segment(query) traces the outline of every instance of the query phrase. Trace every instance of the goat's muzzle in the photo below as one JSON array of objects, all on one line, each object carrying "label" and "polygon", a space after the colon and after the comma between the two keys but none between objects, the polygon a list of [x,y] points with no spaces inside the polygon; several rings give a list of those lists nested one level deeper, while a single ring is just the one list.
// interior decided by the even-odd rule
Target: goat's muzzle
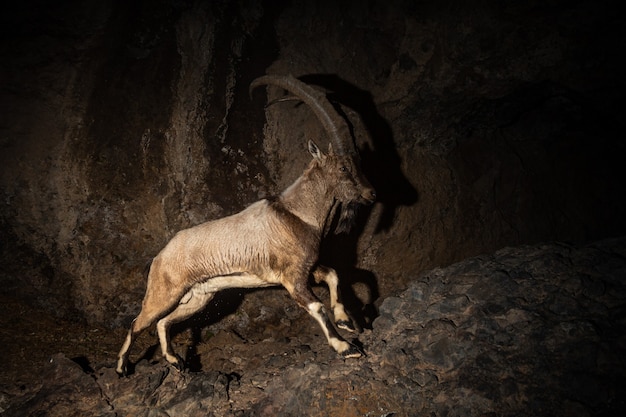
[{"label": "goat's muzzle", "polygon": [[372,188],[366,188],[361,195],[360,202],[359,200],[360,203],[365,205],[369,205],[373,204],[376,200],[376,191]]}]

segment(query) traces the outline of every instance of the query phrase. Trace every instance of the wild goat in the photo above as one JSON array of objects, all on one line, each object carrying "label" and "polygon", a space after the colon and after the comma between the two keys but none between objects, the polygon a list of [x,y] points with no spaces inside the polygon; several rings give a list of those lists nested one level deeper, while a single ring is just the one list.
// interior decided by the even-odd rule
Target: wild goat
[{"label": "wild goat", "polygon": [[327,233],[337,209],[341,212],[337,225],[337,229],[345,229],[353,216],[355,204],[372,204],[376,197],[375,191],[360,171],[358,155],[346,121],[339,115],[323,93],[290,76],[263,76],[251,82],[250,91],[261,85],[275,85],[289,92],[287,99],[296,98],[310,107],[324,127],[330,139],[328,154],[324,154],[312,140],[307,147],[313,158],[305,172],[279,196],[258,201],[239,213],[178,232],[153,260],[148,273],[147,288],[141,311],[133,322],[118,356],[116,371],[121,375],[126,375],[129,351],[138,334],[155,322],[163,354],[166,360],[180,370],[184,362],[175,353],[171,345],[169,331],[171,325],[188,318],[205,307],[217,291],[228,288],[253,288],[280,285],[285,287],[293,299],[318,322],[332,347],[343,357],[360,357],[362,352],[341,337],[330,320],[325,308],[308,286],[311,273],[317,283],[326,282],[330,290],[330,303],[336,326],[354,332],[354,327],[339,298],[337,274],[334,270],[317,264],[321,238]]}]

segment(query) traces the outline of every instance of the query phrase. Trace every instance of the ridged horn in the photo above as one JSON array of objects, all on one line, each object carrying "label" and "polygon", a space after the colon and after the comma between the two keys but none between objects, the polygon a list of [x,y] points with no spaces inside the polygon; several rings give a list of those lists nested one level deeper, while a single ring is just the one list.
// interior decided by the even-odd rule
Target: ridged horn
[{"label": "ridged horn", "polygon": [[253,80],[250,85],[249,91],[251,95],[254,89],[261,85],[274,85],[283,88],[310,107],[317,117],[328,133],[337,153],[343,155],[356,153],[346,121],[339,115],[327,98],[325,93],[315,89],[292,76],[265,75]]}]

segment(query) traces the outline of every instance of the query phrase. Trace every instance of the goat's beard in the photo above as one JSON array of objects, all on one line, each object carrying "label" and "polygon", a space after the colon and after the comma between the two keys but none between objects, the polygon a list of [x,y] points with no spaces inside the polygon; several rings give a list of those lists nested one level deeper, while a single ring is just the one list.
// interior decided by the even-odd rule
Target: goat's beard
[{"label": "goat's beard", "polygon": [[[337,235],[341,233],[348,233],[356,220],[357,214],[361,205],[355,202],[343,203],[337,201],[333,207],[330,217],[330,221],[326,229],[325,234],[327,234],[332,227],[335,226],[335,234]],[[339,215],[335,220],[335,214],[337,213],[337,209],[339,209]]]}]

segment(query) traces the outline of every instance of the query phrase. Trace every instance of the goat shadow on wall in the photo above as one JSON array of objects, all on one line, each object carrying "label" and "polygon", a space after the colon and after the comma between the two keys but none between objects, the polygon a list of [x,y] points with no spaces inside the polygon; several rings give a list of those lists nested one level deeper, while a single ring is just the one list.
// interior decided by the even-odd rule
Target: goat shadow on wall
[{"label": "goat shadow on wall", "polygon": [[[401,169],[401,159],[396,146],[390,124],[379,114],[370,91],[363,90],[333,74],[310,74],[298,78],[306,83],[324,88],[329,92],[327,96],[339,112],[348,122],[353,138],[355,138],[354,126],[341,107],[343,104],[357,113],[370,138],[373,148],[367,143],[359,148],[363,172],[377,192],[377,203],[383,206],[382,212],[376,223],[375,232],[388,231],[392,226],[397,208],[401,206],[410,206],[418,202],[418,192],[405,176]],[[361,208],[351,233],[338,235],[328,235],[322,244],[320,255],[320,263],[331,266],[336,269],[340,277],[340,288],[346,308],[352,313],[353,317],[362,328],[371,328],[371,324],[378,314],[374,303],[379,297],[377,278],[373,272],[354,267],[357,263],[357,243],[372,212],[372,206]],[[368,290],[368,300],[363,300],[363,293],[360,298],[355,292],[355,284],[365,285]]]},{"label": "goat shadow on wall", "polygon": [[306,83],[319,86],[329,91],[328,98],[336,107],[337,111],[345,117],[354,137],[354,127],[352,123],[338,104],[345,105],[358,113],[373,145],[373,149],[367,144],[359,149],[362,162],[362,170],[376,190],[378,203],[383,204],[383,210],[376,227],[376,232],[389,230],[395,217],[396,209],[401,206],[410,206],[418,202],[418,192],[405,176],[401,169],[401,158],[397,149],[390,124],[379,113],[370,92],[359,88],[333,74],[312,74],[298,78]]}]

